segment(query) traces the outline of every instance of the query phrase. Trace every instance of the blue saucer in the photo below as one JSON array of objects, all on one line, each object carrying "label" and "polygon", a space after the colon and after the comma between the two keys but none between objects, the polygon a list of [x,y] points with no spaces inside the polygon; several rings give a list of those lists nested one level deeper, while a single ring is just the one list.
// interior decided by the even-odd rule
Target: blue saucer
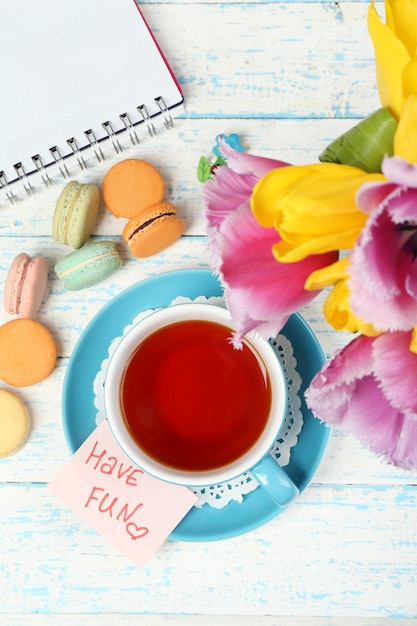
[{"label": "blue saucer", "polygon": [[[108,347],[113,338],[122,335],[124,329],[140,311],[167,306],[179,295],[193,299],[199,296],[222,296],[222,289],[217,279],[210,270],[181,270],[162,274],[135,284],[110,301],[90,322],[80,337],[70,359],[64,380],[62,404],[64,431],[70,451],[74,453],[96,427],[93,382],[102,362],[108,355]],[[215,509],[207,505],[200,508],[194,507],[170,535],[170,539],[188,541],[212,541],[239,535],[258,527],[274,518],[283,511],[275,506],[262,489],[258,488],[245,496],[242,503],[232,502],[222,509]],[[330,430],[310,413],[303,400],[302,407],[304,424],[296,445],[292,448],[290,462],[285,469],[301,492],[307,487],[314,475],[326,449]],[[300,397],[325,360],[323,352],[313,333],[301,316],[294,314],[281,332],[292,344],[297,362],[297,369],[302,379]]]}]

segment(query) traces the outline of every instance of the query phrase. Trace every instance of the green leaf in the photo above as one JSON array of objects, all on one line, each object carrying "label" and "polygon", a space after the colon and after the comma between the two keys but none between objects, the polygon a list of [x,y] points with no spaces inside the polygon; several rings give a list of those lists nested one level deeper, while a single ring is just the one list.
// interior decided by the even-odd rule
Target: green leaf
[{"label": "green leaf", "polygon": [[203,183],[210,179],[211,175],[211,167],[206,157],[205,156],[201,156],[198,164],[197,175],[198,181]]},{"label": "green leaf", "polygon": [[212,164],[211,169],[212,169],[215,167],[226,164],[226,159],[221,156],[217,157],[215,162]]},{"label": "green leaf", "polygon": [[381,172],[381,164],[385,155],[392,156],[393,152],[393,140],[398,125],[396,121],[387,109],[381,108],[370,115],[329,144],[327,148],[319,155],[320,162],[330,162],[355,166],[369,173]]}]

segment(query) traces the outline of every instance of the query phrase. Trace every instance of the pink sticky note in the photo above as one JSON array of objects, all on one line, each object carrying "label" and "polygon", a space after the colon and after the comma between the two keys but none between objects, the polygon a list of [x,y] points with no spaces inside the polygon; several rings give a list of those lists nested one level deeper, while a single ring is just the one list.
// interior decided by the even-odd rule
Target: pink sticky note
[{"label": "pink sticky note", "polygon": [[120,448],[107,423],[104,419],[61,470],[49,485],[52,492],[114,545],[137,565],[143,566],[157,550],[198,499],[190,489],[165,482],[150,476],[137,467]]}]

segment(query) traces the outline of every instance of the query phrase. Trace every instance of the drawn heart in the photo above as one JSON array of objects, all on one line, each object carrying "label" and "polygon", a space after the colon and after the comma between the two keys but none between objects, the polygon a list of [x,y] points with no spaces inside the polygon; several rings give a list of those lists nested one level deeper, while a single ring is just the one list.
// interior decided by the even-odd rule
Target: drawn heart
[{"label": "drawn heart", "polygon": [[145,527],[140,527],[135,524],[136,523],[130,522],[126,525],[126,530],[127,532],[130,536],[132,540],[136,540],[141,538],[148,534],[149,533],[149,529]]}]

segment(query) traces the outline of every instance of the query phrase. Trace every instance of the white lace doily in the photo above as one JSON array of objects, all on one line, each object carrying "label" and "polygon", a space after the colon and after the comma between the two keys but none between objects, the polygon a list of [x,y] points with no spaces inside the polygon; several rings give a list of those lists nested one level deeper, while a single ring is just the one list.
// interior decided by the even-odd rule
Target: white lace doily
[{"label": "white lace doily", "polygon": [[[281,361],[286,375],[288,399],[288,407],[284,425],[279,437],[271,450],[271,454],[281,466],[287,466],[290,460],[291,448],[297,443],[299,434],[303,425],[303,419],[299,392],[301,385],[301,378],[296,369],[297,364],[291,342],[284,336],[280,334],[271,342]],[[199,508],[206,504],[214,508],[220,509],[226,506],[232,501],[242,502],[245,495],[253,491],[259,486],[249,471],[230,481],[216,485],[191,489],[200,498],[195,505]],[[95,422],[97,426],[105,417],[103,385],[110,357],[121,340],[134,324],[146,317],[158,309],[150,309],[142,312],[135,317],[131,324],[124,328],[122,336],[115,337],[111,342],[108,348],[108,357],[104,359],[93,383],[94,403],[97,410]],[[192,300],[181,295],[171,302],[171,305],[186,302],[201,302],[225,307],[223,297],[210,297],[200,296]]]}]

